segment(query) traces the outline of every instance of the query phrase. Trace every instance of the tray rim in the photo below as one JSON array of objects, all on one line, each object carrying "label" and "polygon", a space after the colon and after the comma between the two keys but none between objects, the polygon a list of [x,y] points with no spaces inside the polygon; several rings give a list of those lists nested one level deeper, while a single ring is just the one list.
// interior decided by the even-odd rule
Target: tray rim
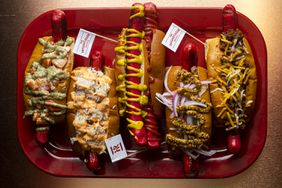
[{"label": "tray rim", "polygon": [[[80,7],[76,8],[72,7],[70,8],[57,8],[48,10],[42,13],[37,16],[28,24],[26,26],[21,36],[18,44],[17,53],[17,90],[16,88],[17,96],[16,100],[17,108],[17,139],[21,147],[21,149],[32,164],[44,172],[51,175],[58,177],[79,177],[90,178],[88,177],[95,178],[117,178],[114,176],[110,176],[100,175],[96,176],[95,174],[88,176],[89,175],[78,176],[59,174],[54,173],[49,171],[41,166],[37,165],[26,150],[24,149],[24,145],[21,141],[21,137],[19,129],[20,123],[22,117],[18,116],[20,110],[18,106],[19,100],[23,88],[19,88],[19,68],[18,64],[20,57],[20,49],[22,48],[23,44],[22,44],[25,37],[33,24],[35,23],[43,17],[49,14],[56,9],[60,9],[64,11],[69,11],[100,10],[104,10],[108,11],[115,10],[129,10],[131,7]],[[258,32],[259,35],[262,40],[263,46],[263,51],[265,51],[265,58],[264,60],[266,69],[265,71],[265,75],[261,76],[266,78],[265,84],[263,86],[266,90],[265,95],[265,99],[263,98],[261,99],[265,100],[266,105],[265,112],[266,117],[265,118],[266,123],[265,126],[265,132],[262,145],[256,155],[255,159],[239,170],[230,174],[226,176],[220,177],[192,177],[192,179],[209,179],[228,178],[239,174],[247,169],[255,163],[260,156],[264,148],[266,141],[267,137],[268,117],[268,86],[267,82],[268,78],[267,65],[267,50],[265,41],[263,36],[261,32],[257,26],[246,16],[238,11],[236,12],[250,23]],[[212,10],[210,9],[217,10],[221,10],[224,8],[219,6],[213,7],[188,7],[190,6],[184,7],[174,7],[158,6],[158,10],[183,10],[181,11],[190,10]],[[164,179],[162,178],[175,179],[188,179],[185,177],[144,177],[147,178],[159,178]],[[142,176],[135,176],[125,177],[116,176],[119,178],[145,178]]]}]

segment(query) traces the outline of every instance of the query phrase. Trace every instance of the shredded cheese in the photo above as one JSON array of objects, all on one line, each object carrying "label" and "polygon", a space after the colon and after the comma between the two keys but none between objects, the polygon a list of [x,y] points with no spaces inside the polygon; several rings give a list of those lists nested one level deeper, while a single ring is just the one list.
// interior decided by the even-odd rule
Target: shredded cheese
[{"label": "shredded cheese", "polygon": [[253,100],[246,101],[246,85],[248,82],[250,75],[250,71],[248,63],[246,56],[249,52],[248,53],[245,46],[244,46],[242,33],[238,30],[227,33],[222,33],[220,39],[220,49],[223,53],[223,56],[221,58],[221,66],[217,67],[211,67],[218,73],[215,79],[218,87],[211,91],[211,93],[220,92],[223,94],[223,98],[221,104],[217,105],[216,107],[221,109],[217,115],[218,118],[225,119],[226,130],[230,130],[236,128],[244,128],[245,126],[247,116],[244,111],[242,107],[249,107],[253,104]]}]

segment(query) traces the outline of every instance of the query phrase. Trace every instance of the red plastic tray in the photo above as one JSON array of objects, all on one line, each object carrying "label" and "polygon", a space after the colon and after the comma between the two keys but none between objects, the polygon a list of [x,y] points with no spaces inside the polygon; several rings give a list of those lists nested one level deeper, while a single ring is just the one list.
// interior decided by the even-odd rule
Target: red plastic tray
[{"label": "red plastic tray", "polygon": [[[183,171],[182,161],[177,159],[172,159],[165,146],[156,151],[145,151],[133,157],[127,158],[115,163],[111,163],[107,155],[104,156],[105,164],[105,172],[100,175],[96,175],[89,171],[81,160],[72,152],[65,128],[64,124],[53,126],[51,130],[51,138],[49,144],[43,147],[36,142],[34,135],[34,125],[29,118],[23,118],[24,111],[23,98],[23,91],[24,71],[34,47],[39,37],[51,34],[51,24],[50,26],[51,10],[37,17],[29,24],[22,35],[18,48],[17,66],[18,70],[17,89],[17,110],[18,116],[17,120],[18,136],[19,142],[25,154],[30,160],[35,165],[42,170],[53,175],[60,176],[91,177],[130,177],[163,178],[184,178]],[[195,178],[220,178],[234,175],[244,170],[248,167],[257,159],[263,148],[265,143],[267,132],[267,54],[264,40],[260,32],[253,22],[245,16],[238,12],[238,26],[245,34],[252,48],[257,68],[258,84],[256,105],[252,120],[245,130],[242,135],[242,150],[236,157],[226,152],[220,153],[208,159],[201,161],[199,175]],[[129,8],[89,8],[83,9],[64,9],[67,18],[68,34],[73,36],[77,35],[79,28],[83,28],[109,37],[116,38],[122,27],[126,27],[129,16]],[[172,21],[177,21],[182,24],[181,26],[202,40],[216,36],[222,31],[222,8],[159,8],[159,22],[160,26],[163,30],[167,30]],[[101,50],[105,56],[106,65],[110,65],[114,57],[114,43],[96,37],[94,44],[93,49]],[[216,149],[222,149],[226,148],[226,136],[224,131],[214,127],[211,148]],[[178,60],[178,52],[174,53],[167,49],[166,64],[177,64]],[[83,64],[89,60],[80,57],[76,57],[75,66]],[[200,43],[195,42],[199,49],[199,57],[204,59],[204,50]],[[193,39],[186,37],[183,42],[193,41]],[[139,149],[128,146],[128,149]]]}]

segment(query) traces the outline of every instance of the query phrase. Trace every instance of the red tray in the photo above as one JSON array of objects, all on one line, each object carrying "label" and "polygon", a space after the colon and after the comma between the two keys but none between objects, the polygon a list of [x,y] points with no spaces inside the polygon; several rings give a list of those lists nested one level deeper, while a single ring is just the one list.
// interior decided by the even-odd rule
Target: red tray
[{"label": "red tray", "polygon": [[[39,37],[51,34],[51,24],[50,26],[51,10],[37,17],[29,24],[22,35],[18,48],[17,81],[17,111],[18,115],[17,119],[18,135],[19,142],[25,154],[35,166],[50,174],[58,176],[93,177],[124,177],[169,178],[184,178],[183,171],[182,161],[171,157],[165,146],[156,151],[145,151],[133,157],[127,158],[115,163],[111,163],[107,155],[104,156],[105,164],[105,172],[100,175],[96,175],[89,171],[84,164],[72,151],[66,132],[64,124],[52,126],[50,142],[44,147],[37,144],[34,135],[34,125],[29,118],[23,118],[24,113],[23,96],[23,89],[24,71],[34,47]],[[267,54],[264,40],[260,32],[253,22],[241,13],[238,13],[238,26],[245,34],[252,48],[257,68],[258,84],[256,105],[252,120],[243,133],[242,138],[242,149],[238,155],[234,156],[225,152],[220,153],[208,159],[200,161],[200,170],[197,178],[219,178],[231,176],[241,172],[251,165],[258,157],[264,146],[267,133]],[[109,37],[116,38],[122,27],[126,27],[129,16],[129,8],[87,8],[85,9],[64,9],[67,18],[68,34],[72,36],[76,36],[80,27]],[[202,40],[216,36],[222,31],[222,8],[159,8],[159,14],[160,26],[163,30],[167,30],[172,21],[176,21],[181,22],[181,26]],[[105,56],[106,64],[110,65],[114,57],[114,43],[96,37],[94,44],[93,49],[101,50]],[[211,148],[222,149],[226,148],[226,136],[224,131],[214,128]],[[178,52],[174,53],[168,50],[166,58],[167,65],[178,63]],[[76,57],[75,65],[84,64],[87,60],[80,57]],[[201,49],[199,53],[200,58],[204,58],[204,50],[200,44],[195,43]],[[184,43],[188,40],[193,41],[193,39],[186,37],[182,43]],[[128,146],[128,149],[139,149]]]}]

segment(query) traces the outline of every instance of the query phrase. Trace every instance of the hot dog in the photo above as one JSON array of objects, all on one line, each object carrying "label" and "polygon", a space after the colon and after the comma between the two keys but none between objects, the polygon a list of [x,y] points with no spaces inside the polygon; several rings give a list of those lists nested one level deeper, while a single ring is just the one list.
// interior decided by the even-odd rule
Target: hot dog
[{"label": "hot dog", "polygon": [[145,3],[144,5],[137,3],[131,7],[131,13],[129,23],[129,27],[123,29],[119,36],[118,44],[115,49],[116,53],[116,77],[118,86],[117,90],[119,98],[119,103],[120,115],[126,117],[127,125],[131,134],[138,145],[147,145],[152,148],[160,147],[160,135],[156,117],[160,117],[162,113],[162,106],[155,98],[156,92],[163,92],[163,82],[165,54],[165,48],[160,44],[164,36],[163,32],[157,29],[157,10],[155,5],[151,3]]},{"label": "hot dog", "polygon": [[48,142],[48,133],[50,125],[62,122],[65,120],[66,106],[66,97],[69,81],[70,71],[72,70],[74,57],[72,51],[74,43],[74,38],[66,36],[66,22],[65,13],[59,9],[53,12],[51,21],[52,25],[52,30],[53,36],[46,36],[39,39],[32,53],[25,71],[24,90],[24,99],[26,111],[25,112],[25,116],[31,116],[36,125],[36,138],[40,143],[44,143]]},{"label": "hot dog", "polygon": [[185,174],[189,175],[191,171],[192,165],[191,156],[194,157],[192,153],[204,153],[199,151],[204,149],[208,142],[211,136],[211,130],[212,126],[211,117],[211,107],[207,76],[207,72],[205,66],[199,63],[197,59],[197,49],[193,44],[189,43],[182,49],[182,66],[172,66],[167,69],[165,77],[165,84],[166,92],[162,94],[158,93],[156,98],[166,105],[166,138],[165,136],[166,143],[170,145],[172,150],[176,153],[183,153],[184,165]]},{"label": "hot dog", "polygon": [[241,148],[239,130],[244,129],[250,119],[253,110],[255,105],[256,97],[257,80],[255,63],[251,48],[247,40],[239,29],[237,29],[237,20],[235,8],[231,5],[227,5],[223,10],[224,32],[219,36],[215,38],[209,39],[206,42],[208,47],[207,50],[207,57],[206,61],[209,78],[215,82],[210,85],[211,95],[211,99],[215,116],[217,121],[217,126],[224,126],[229,135],[228,138],[228,148],[230,152],[237,153]]},{"label": "hot dog", "polygon": [[69,134],[75,152],[86,161],[87,166],[90,170],[97,171],[101,168],[99,161],[99,155],[105,152],[106,148],[105,143],[106,139],[115,135],[119,132],[119,118],[117,106],[115,75],[115,70],[112,68],[107,66],[103,66],[103,57],[101,52],[95,51],[92,56],[91,67],[78,67],[73,70],[71,74],[71,80],[68,95],[68,109],[67,118]]}]

